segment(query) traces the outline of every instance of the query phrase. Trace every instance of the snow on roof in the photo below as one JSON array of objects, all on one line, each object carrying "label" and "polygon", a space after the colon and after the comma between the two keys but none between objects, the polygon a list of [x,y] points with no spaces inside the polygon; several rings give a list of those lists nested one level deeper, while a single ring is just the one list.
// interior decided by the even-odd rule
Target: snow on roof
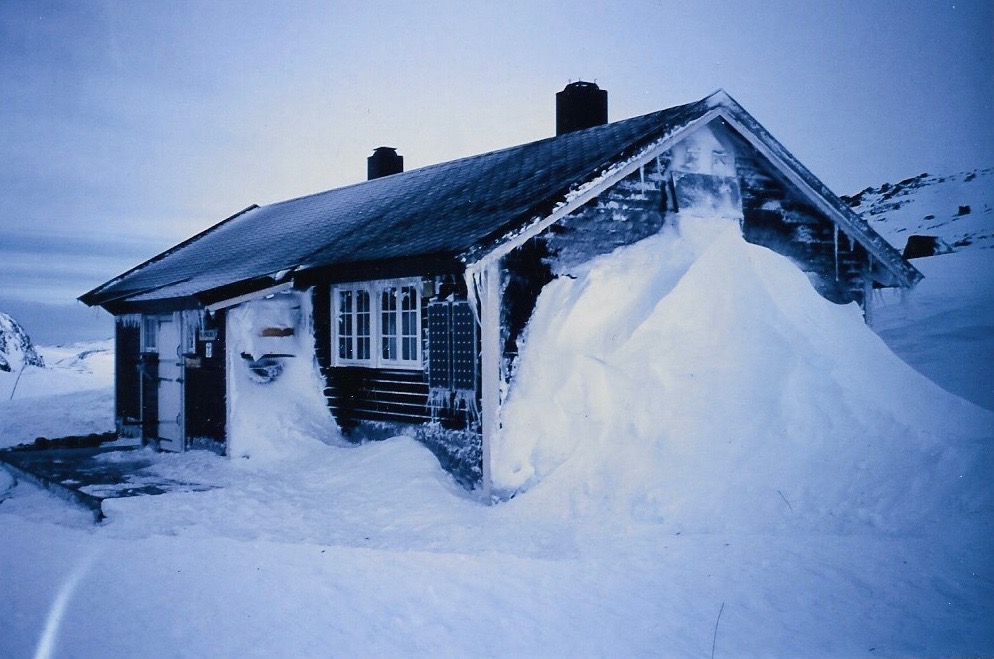
[{"label": "snow on roof", "polygon": [[273,284],[279,272],[386,262],[420,257],[457,260],[467,252],[498,239],[551,209],[571,191],[647,144],[690,124],[718,105],[744,111],[721,90],[697,102],[493,152],[442,163],[260,207],[249,208],[81,296],[88,305],[163,300],[194,297],[204,303],[205,293],[241,282],[258,280],[261,288]]}]

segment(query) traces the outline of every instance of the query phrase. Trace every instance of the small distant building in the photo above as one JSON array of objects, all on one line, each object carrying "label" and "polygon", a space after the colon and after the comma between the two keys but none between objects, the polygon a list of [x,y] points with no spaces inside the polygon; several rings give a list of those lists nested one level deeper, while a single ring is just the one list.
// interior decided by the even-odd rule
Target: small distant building
[{"label": "small distant building", "polygon": [[[404,172],[402,156],[383,146],[370,157],[366,182],[260,207],[252,206],[81,296],[85,304],[102,306],[117,318],[116,414],[119,431],[168,451],[206,445],[225,451],[232,380],[249,378],[260,386],[279,376],[293,333],[313,327],[325,398],[342,430],[356,437],[371,437],[403,429],[422,439],[466,485],[489,488],[489,446],[517,355],[517,344],[544,285],[598,255],[651,236],[675,218],[690,222],[695,215],[720,215],[737,220],[746,239],[790,257],[828,300],[867,304],[872,287],[912,287],[922,275],[799,162],[726,92],[720,90],[699,101],[608,124],[606,92],[593,83],[577,82],[557,94],[557,136],[535,142]],[[234,310],[262,299],[278,300],[291,291],[307,300],[292,313],[275,303],[272,318],[254,329],[252,350],[234,351],[225,338],[246,331]]]}]

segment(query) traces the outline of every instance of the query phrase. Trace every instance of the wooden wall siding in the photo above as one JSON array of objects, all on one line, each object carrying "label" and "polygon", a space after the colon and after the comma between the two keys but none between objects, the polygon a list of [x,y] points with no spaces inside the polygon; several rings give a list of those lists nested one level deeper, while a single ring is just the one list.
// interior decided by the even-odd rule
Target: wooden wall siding
[{"label": "wooden wall siding", "polygon": [[585,206],[547,229],[539,238],[545,242],[549,262],[555,275],[568,273],[571,268],[588,261],[593,257],[613,251],[617,247],[632,244],[659,232],[664,223],[667,202],[665,182],[669,179],[666,173],[670,159],[668,155],[655,160],[623,179]]},{"label": "wooden wall siding", "polygon": [[329,369],[326,375],[329,387],[324,391],[331,409],[342,430],[349,433],[360,421],[381,421],[414,424],[428,423],[431,419],[428,404],[428,385],[423,371],[376,369],[357,367],[337,367]]},{"label": "wooden wall siding", "polygon": [[[198,446],[221,451],[226,438],[225,334],[225,311],[220,311],[212,315],[204,313],[198,328],[191,327],[188,331],[196,331],[195,344],[195,353],[187,359],[184,377],[185,399],[186,436],[192,441],[211,440],[219,446]],[[208,356],[208,343],[211,347]],[[215,339],[208,341],[212,335]]]},{"label": "wooden wall siding", "polygon": [[836,236],[835,224],[807,203],[793,187],[771,172],[748,144],[739,138],[736,142],[737,153],[736,164],[741,185],[744,218],[743,235],[750,242],[768,247],[790,258],[804,271],[814,276],[813,282],[823,296],[837,303],[863,302],[865,272],[867,265],[867,252],[842,231],[838,231],[838,253],[835,246]]},{"label": "wooden wall siding", "polygon": [[141,404],[141,374],[139,370],[139,364],[141,357],[141,323],[126,322],[119,316],[115,323],[115,415],[118,434],[128,437],[139,436],[142,413]]},{"label": "wooden wall siding", "polygon": [[503,260],[504,276],[501,309],[501,344],[503,348],[503,363],[502,367],[506,380],[510,378],[518,355],[518,342],[534,310],[538,296],[545,285],[552,281],[553,277],[548,246],[544,237],[538,237],[527,242],[519,248],[509,253]]}]

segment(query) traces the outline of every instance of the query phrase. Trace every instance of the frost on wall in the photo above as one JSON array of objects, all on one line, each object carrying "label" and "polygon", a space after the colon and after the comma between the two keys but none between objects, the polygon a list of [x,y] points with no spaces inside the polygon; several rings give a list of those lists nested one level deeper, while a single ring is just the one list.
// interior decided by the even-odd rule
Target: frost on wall
[{"label": "frost on wall", "polygon": [[231,456],[267,460],[297,456],[319,447],[325,442],[339,441],[340,434],[323,395],[324,386],[315,353],[310,292],[288,292],[241,304],[228,310],[227,343],[229,398],[228,451]]}]

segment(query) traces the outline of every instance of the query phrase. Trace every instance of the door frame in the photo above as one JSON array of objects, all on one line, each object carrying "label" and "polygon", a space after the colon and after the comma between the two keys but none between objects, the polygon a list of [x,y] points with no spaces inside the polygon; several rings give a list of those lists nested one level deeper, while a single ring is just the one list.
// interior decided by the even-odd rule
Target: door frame
[{"label": "door frame", "polygon": [[[155,354],[156,358],[156,366],[148,376],[156,379],[154,394],[156,398],[153,405],[146,405],[144,397],[150,394],[151,387],[142,386],[142,412],[155,409],[155,419],[143,419],[143,444],[153,444],[157,449],[178,452],[185,451],[187,442],[185,404],[186,391],[185,382],[185,368],[184,351],[186,330],[183,314],[175,312],[160,314],[142,314],[141,351],[143,355]],[[164,447],[160,441],[159,424],[161,420],[161,381],[162,350],[160,331],[162,323],[174,323],[177,331],[175,350],[175,357],[178,374],[176,378],[179,392],[177,422],[179,436],[176,442],[177,446]]]}]

